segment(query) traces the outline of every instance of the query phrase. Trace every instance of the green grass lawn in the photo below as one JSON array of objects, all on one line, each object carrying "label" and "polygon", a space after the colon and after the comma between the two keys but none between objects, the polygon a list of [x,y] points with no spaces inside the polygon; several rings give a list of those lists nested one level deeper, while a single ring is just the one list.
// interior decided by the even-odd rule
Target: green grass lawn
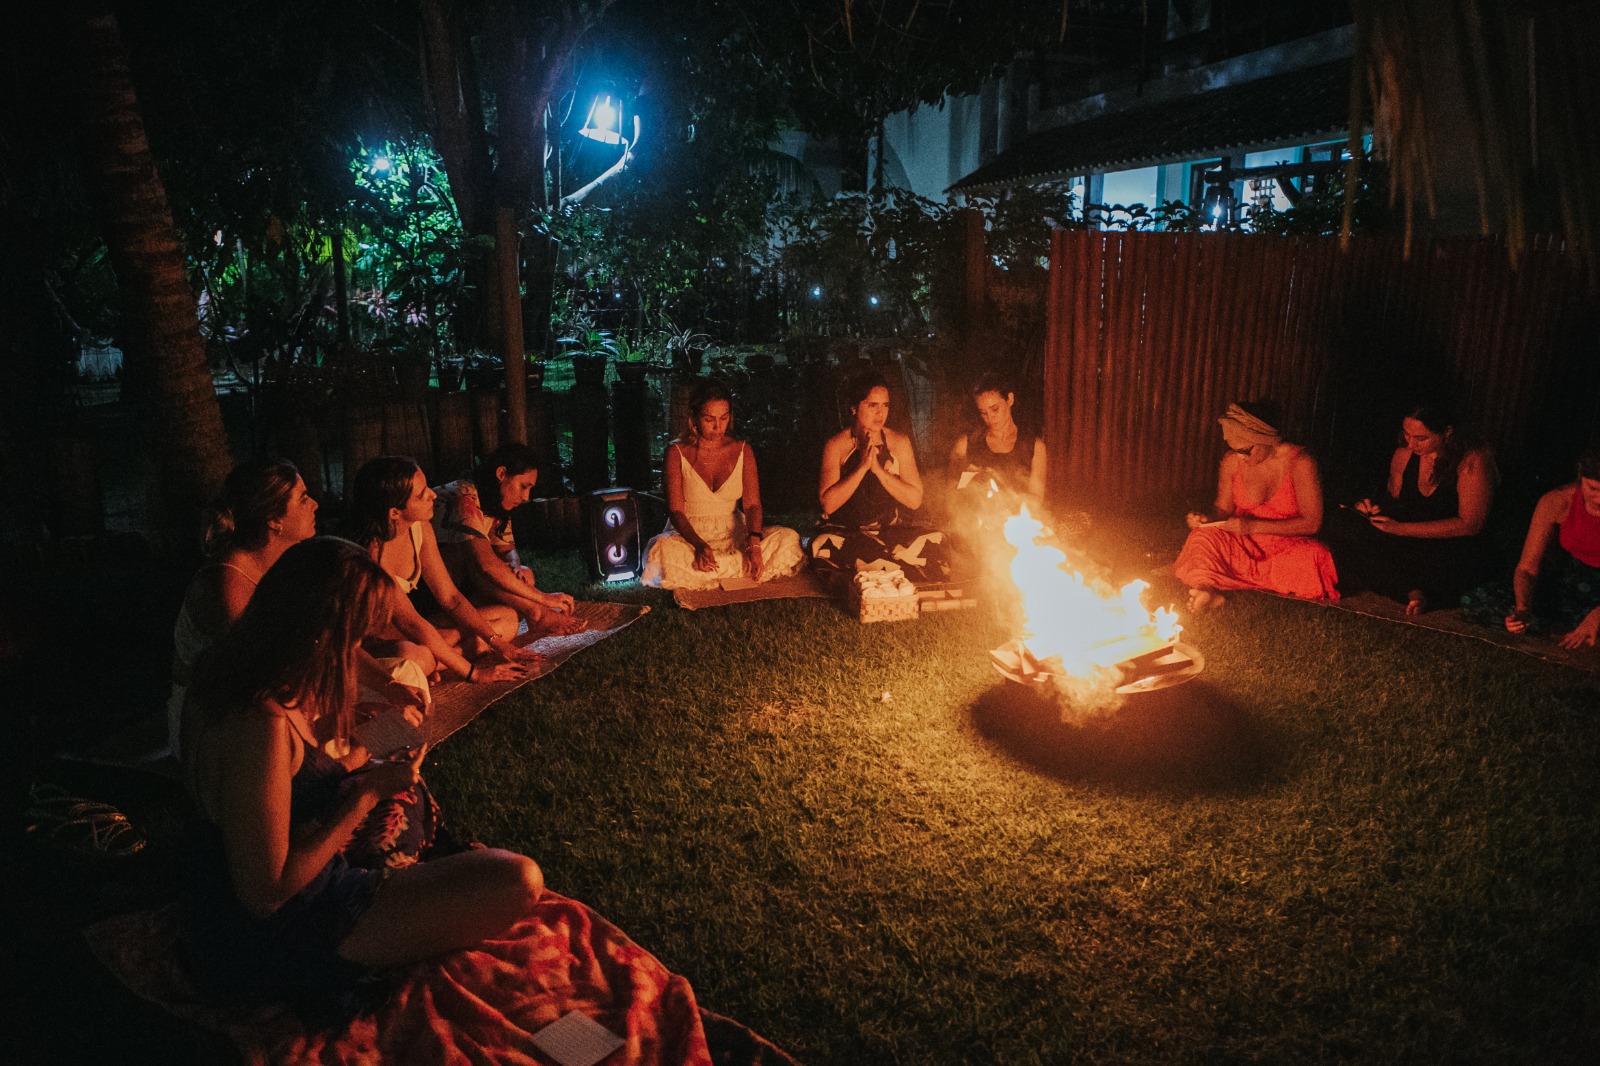
[{"label": "green grass lawn", "polygon": [[626,593],[659,605],[648,617],[496,705],[430,757],[429,780],[463,830],[536,857],[553,889],[589,902],[694,984],[703,1005],[738,1018],[810,1063],[1537,1062],[1586,1059],[1600,1034],[1596,963],[1600,937],[1600,703],[1591,677],[1484,645],[1305,604],[1243,595],[1187,631],[1209,662],[1202,678],[1075,729],[991,670],[986,651],[1009,635],[985,609],[863,627],[826,601],[767,602],[691,613],[646,590]]}]

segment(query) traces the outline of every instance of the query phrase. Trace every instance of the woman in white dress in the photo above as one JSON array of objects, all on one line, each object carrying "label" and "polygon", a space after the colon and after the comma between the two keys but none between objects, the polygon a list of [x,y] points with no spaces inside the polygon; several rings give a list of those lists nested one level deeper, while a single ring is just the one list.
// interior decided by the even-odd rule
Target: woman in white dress
[{"label": "woman in white dress", "polygon": [[764,524],[755,455],[748,444],[728,434],[731,417],[731,397],[724,384],[708,379],[696,388],[690,399],[690,426],[685,437],[667,448],[664,467],[669,514],[668,527],[649,543],[642,582],[655,587],[701,589],[713,587],[723,580],[746,578],[763,581],[796,573],[805,559],[795,530]]}]

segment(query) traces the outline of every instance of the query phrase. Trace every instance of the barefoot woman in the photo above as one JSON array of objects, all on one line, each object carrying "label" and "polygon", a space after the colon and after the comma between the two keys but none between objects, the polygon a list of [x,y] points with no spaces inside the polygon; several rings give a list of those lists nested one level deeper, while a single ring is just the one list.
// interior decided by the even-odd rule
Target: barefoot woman
[{"label": "barefoot woman", "polygon": [[1186,517],[1191,531],[1174,566],[1174,574],[1190,588],[1189,608],[1196,613],[1222,605],[1227,589],[1259,589],[1309,599],[1338,599],[1336,571],[1328,549],[1314,538],[1322,519],[1322,491],[1315,462],[1301,447],[1284,441],[1276,427],[1263,416],[1270,412],[1263,404],[1232,404],[1219,421],[1228,449],[1219,466],[1217,495],[1211,513],[1192,512]]}]

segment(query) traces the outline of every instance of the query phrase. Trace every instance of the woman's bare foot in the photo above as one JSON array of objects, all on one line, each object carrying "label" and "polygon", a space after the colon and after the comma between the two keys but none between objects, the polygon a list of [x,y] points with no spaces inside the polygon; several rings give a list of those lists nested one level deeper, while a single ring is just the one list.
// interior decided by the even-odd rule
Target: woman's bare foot
[{"label": "woman's bare foot", "polygon": [[1226,598],[1214,590],[1199,588],[1194,588],[1189,590],[1188,601],[1188,609],[1193,614],[1201,614],[1220,609],[1226,602]]},{"label": "woman's bare foot", "polygon": [[1421,589],[1409,590],[1405,613],[1407,617],[1415,617],[1428,610],[1428,603],[1425,595]]}]

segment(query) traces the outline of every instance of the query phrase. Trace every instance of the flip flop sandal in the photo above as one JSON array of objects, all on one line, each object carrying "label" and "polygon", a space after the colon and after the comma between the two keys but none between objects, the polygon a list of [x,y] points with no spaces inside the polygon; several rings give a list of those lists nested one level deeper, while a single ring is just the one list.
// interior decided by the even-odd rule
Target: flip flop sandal
[{"label": "flip flop sandal", "polygon": [[57,786],[36,784],[29,792],[32,805],[26,813],[27,823],[25,831],[29,837],[42,843],[79,854],[97,857],[124,857],[138,853],[146,847],[147,841],[119,810],[109,805],[70,795]]}]

